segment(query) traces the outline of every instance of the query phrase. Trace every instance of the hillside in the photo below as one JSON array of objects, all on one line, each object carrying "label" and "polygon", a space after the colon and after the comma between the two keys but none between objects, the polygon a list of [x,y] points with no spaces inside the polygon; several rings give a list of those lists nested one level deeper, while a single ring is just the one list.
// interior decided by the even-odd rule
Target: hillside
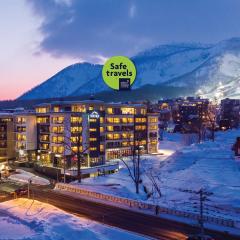
[{"label": "hillside", "polygon": [[[240,89],[239,85],[240,79],[240,38],[234,38],[215,44],[183,43],[162,45],[140,53],[132,58],[137,68],[137,77],[132,89],[142,89],[142,92],[139,92],[143,98],[148,98],[144,91],[146,85],[164,86],[173,87],[174,92],[174,87],[187,88],[191,86],[192,95],[196,94],[206,97],[215,97],[220,99],[226,97],[240,97]],[[39,99],[65,97],[74,97],[92,94],[96,94],[110,90],[102,80],[101,71],[102,66],[88,63],[77,63],[64,69],[49,79],[33,89],[22,95],[18,100]],[[187,92],[171,93],[169,92],[170,95],[175,95],[182,96]],[[150,98],[155,99],[154,95]]]}]

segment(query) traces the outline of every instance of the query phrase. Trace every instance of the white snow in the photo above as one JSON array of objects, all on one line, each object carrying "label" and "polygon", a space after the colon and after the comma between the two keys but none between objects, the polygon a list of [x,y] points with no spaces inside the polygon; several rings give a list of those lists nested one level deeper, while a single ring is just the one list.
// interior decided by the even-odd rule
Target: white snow
[{"label": "white snow", "polygon": [[8,201],[0,204],[0,239],[23,240],[29,239],[34,240],[62,240],[66,239],[77,240],[81,239],[102,240],[109,240],[113,239],[118,240],[126,239],[137,240],[142,240],[147,238],[118,229],[109,227],[84,218],[79,218],[65,212],[51,205],[31,200],[21,198],[19,199]]},{"label": "white snow", "polygon": [[[121,163],[121,168],[119,172],[114,174],[93,178],[84,179],[81,187],[101,193],[111,194],[128,198],[141,200],[159,205],[176,209],[194,212],[199,212],[199,195],[185,191],[198,191],[202,188],[209,192],[213,193],[205,204],[204,214],[217,217],[236,220],[240,220],[240,163],[235,160],[231,148],[237,136],[240,136],[240,130],[234,130],[226,132],[217,132],[215,142],[207,141],[200,144],[193,144],[189,146],[183,146],[180,135],[172,134],[168,135],[166,140],[160,143],[160,148],[159,152],[165,155],[147,155],[142,157],[142,176],[143,184],[141,184],[139,195],[135,193],[134,185],[125,166]],[[152,183],[147,176],[150,172],[154,175],[163,196],[160,198],[157,192],[153,187]],[[153,192],[153,194],[149,199],[144,191],[143,185],[147,188],[148,192]]]},{"label": "white snow", "polygon": [[47,179],[37,176],[32,173],[25,171],[21,169],[16,169],[16,173],[9,176],[9,179],[15,181],[23,182],[27,184],[30,179],[32,182],[32,184],[39,185],[49,185],[50,183]]}]

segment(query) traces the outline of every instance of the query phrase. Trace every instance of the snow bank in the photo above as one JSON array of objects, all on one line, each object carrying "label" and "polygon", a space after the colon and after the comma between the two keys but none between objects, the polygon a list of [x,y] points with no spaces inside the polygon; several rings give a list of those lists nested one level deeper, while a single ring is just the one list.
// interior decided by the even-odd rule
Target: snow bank
[{"label": "snow bank", "polygon": [[25,171],[21,169],[16,169],[16,173],[9,176],[9,180],[10,179],[14,181],[18,181],[21,182],[28,183],[29,180],[32,180],[32,184],[39,185],[49,185],[50,183],[47,179],[37,176],[32,173]]},{"label": "snow bank", "polygon": [[142,240],[146,238],[115,228],[108,227],[87,219],[76,217],[61,210],[51,205],[35,201],[22,198],[5,202],[0,204],[0,239],[23,240],[27,239],[36,240],[61,240],[66,239],[77,240],[81,239],[102,240],[114,239],[117,240],[127,239],[136,240]]},{"label": "snow bank", "polygon": [[[166,140],[160,142],[160,148],[159,152],[164,155],[147,155],[141,157],[142,173],[141,178],[143,182],[140,187],[140,193],[136,195],[134,185],[125,166],[122,163],[119,173],[93,178],[83,179],[82,188],[102,193],[120,196],[126,198],[145,201],[149,203],[157,204],[161,206],[184,211],[190,211],[195,213],[199,213],[199,195],[195,194],[201,187],[212,194],[205,203],[204,208],[204,214],[210,216],[231,219],[235,221],[240,219],[240,185],[238,179],[240,179],[240,166],[239,162],[235,161],[231,148],[237,136],[240,136],[240,130],[233,130],[226,132],[217,132],[215,142],[207,141],[200,144],[193,144],[189,146],[184,146],[181,137],[177,134],[168,134]],[[153,174],[163,196],[159,197],[158,193],[154,188],[152,183],[147,176],[150,172]],[[153,194],[147,199],[146,188],[148,193]]]}]

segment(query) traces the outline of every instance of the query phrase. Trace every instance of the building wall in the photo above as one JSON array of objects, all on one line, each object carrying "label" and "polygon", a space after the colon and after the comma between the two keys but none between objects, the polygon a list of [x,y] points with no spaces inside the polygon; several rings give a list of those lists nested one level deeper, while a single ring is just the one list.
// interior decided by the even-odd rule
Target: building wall
[{"label": "building wall", "polygon": [[0,116],[0,161],[5,161],[10,160],[15,158],[15,142],[14,125],[14,121],[12,116],[10,115],[11,116],[4,115],[6,116]]},{"label": "building wall", "polygon": [[158,114],[156,113],[151,113],[153,114],[148,114],[148,148],[148,153],[157,153],[158,151],[158,141],[159,137],[158,124]]},{"label": "building wall", "polygon": [[16,156],[19,159],[31,160],[35,160],[36,156],[37,144],[37,129],[36,116],[32,114],[23,114],[19,115],[19,114],[15,116],[15,124],[16,140],[15,144]]}]

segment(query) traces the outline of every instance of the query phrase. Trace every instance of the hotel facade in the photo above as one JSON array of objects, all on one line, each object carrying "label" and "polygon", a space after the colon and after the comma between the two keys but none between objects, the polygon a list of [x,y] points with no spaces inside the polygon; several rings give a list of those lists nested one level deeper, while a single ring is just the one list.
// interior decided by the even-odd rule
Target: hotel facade
[{"label": "hotel facade", "polygon": [[[106,162],[122,157],[129,156],[141,148],[141,154],[150,153],[156,153],[158,149],[158,113],[148,113],[146,104],[130,104],[110,103],[94,100],[85,100],[87,101],[65,102],[63,101],[37,105],[34,112],[24,112],[1,115],[2,122],[2,134],[3,142],[7,136],[7,148],[0,148],[0,153],[5,154],[1,159],[7,159],[14,158],[18,160],[27,160],[34,161],[46,166],[60,167],[64,165],[70,167],[76,165],[76,155],[81,153],[83,167],[94,167],[106,164]],[[6,142],[2,143],[2,147],[6,147]]]}]

